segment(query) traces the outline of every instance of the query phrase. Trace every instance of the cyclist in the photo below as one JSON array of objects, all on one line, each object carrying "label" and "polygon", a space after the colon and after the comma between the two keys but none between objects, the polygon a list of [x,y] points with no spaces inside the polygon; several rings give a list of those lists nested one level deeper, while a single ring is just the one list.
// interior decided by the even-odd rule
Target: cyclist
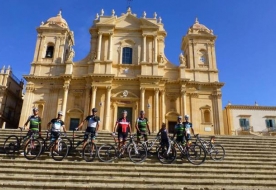
[{"label": "cyclist", "polygon": [[94,108],[92,110],[92,115],[87,116],[79,125],[76,129],[76,130],[81,129],[85,121],[87,122],[87,126],[86,131],[84,137],[85,143],[84,141],[83,147],[83,149],[86,144],[90,133],[90,135],[93,143],[96,138],[97,132],[99,128],[100,121],[100,117],[97,116],[97,110],[98,109]]},{"label": "cyclist", "polygon": [[117,120],[113,130],[113,134],[114,136],[116,130],[118,133],[118,139],[119,141],[118,146],[119,151],[121,147],[121,146],[125,145],[126,140],[128,136],[128,133],[129,131],[131,136],[131,127],[130,123],[127,119],[127,112],[125,109],[122,113],[122,117]]},{"label": "cyclist", "polygon": [[193,123],[189,122],[189,115],[185,115],[184,118],[185,118],[185,122],[183,122],[185,133],[185,138],[187,142],[191,139],[190,131],[192,131],[193,135],[195,135],[194,132],[194,128],[193,130],[192,124]]},{"label": "cyclist", "polygon": [[[41,134],[41,119],[38,115],[39,111],[38,108],[33,108],[33,115],[29,116],[29,117],[25,124],[24,123],[24,128],[29,130],[27,134],[27,136],[29,136],[33,133],[39,133],[40,136]],[[27,126],[30,121],[29,129]]]},{"label": "cyclist", "polygon": [[[60,133],[62,127],[64,129],[62,130],[66,133],[66,130],[65,125],[63,121],[61,119],[63,115],[63,113],[64,112],[60,111],[59,110],[57,118],[53,118],[47,125],[47,128],[49,132],[51,129],[51,135],[50,142],[52,142],[56,140],[57,140],[58,137]],[[64,135],[66,136],[66,134]]]},{"label": "cyclist", "polygon": [[182,116],[178,116],[177,119],[177,124],[175,125],[174,134],[172,138],[173,139],[177,134],[176,142],[181,143],[183,145],[185,141],[185,135],[184,124],[182,122]]},{"label": "cyclist", "polygon": [[157,137],[160,133],[161,137],[161,147],[162,147],[166,146],[168,150],[169,144],[169,134],[166,128],[166,124],[164,123],[163,122],[161,128],[157,134]]},{"label": "cyclist", "polygon": [[135,128],[136,126],[137,132],[137,143],[141,142],[140,141],[140,137],[142,136],[144,137],[144,141],[147,141],[148,140],[147,135],[147,130],[150,136],[150,131],[148,123],[148,119],[145,116],[145,111],[141,110],[140,112],[140,116],[136,121]]}]

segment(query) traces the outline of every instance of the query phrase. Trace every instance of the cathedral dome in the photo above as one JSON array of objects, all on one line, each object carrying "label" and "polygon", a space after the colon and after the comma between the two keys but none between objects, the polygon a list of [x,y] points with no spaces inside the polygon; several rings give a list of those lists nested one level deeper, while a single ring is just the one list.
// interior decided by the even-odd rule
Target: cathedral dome
[{"label": "cathedral dome", "polygon": [[68,25],[65,19],[62,18],[61,12],[60,10],[56,17],[52,17],[47,20],[48,23],[54,23],[62,27],[67,28],[68,28]]},{"label": "cathedral dome", "polygon": [[198,19],[196,18],[195,22],[189,29],[188,33],[190,33],[194,31],[203,31],[207,32],[211,34],[213,34],[213,30],[212,30],[208,28],[204,25],[199,23]]}]

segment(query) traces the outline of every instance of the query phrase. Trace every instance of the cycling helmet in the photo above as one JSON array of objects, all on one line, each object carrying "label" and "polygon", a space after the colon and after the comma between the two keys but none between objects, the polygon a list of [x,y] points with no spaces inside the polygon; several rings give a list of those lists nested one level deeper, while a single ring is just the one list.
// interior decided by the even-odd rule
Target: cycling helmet
[{"label": "cycling helmet", "polygon": [[182,116],[179,116],[176,118],[181,119],[182,119]]},{"label": "cycling helmet", "polygon": [[92,112],[97,112],[97,110],[98,109],[94,108],[93,107]]},{"label": "cycling helmet", "polygon": [[63,117],[63,113],[64,112],[60,111],[59,110],[58,115],[62,115]]},{"label": "cycling helmet", "polygon": [[145,114],[145,111],[141,110],[140,113],[141,114]]},{"label": "cycling helmet", "polygon": [[34,109],[33,107],[33,111],[39,111],[39,109],[35,107]]},{"label": "cycling helmet", "polygon": [[123,115],[125,112],[127,115],[127,111],[125,110],[122,111]]},{"label": "cycling helmet", "polygon": [[184,117],[189,119],[189,115],[184,115],[186,116]]}]

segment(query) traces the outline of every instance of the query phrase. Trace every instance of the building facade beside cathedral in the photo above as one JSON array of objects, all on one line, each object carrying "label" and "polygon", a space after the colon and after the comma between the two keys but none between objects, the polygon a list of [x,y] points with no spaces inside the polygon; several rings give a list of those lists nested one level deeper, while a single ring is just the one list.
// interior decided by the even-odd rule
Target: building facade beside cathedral
[{"label": "building facade beside cathedral", "polygon": [[75,53],[73,49],[74,43],[74,34],[60,13],[44,22],[36,29],[38,33],[34,56],[29,75],[24,76],[27,82],[20,122],[21,127],[32,112],[32,107],[38,107],[42,121],[42,127],[46,129],[46,124],[61,110],[65,113],[64,118],[67,129],[74,129],[87,115],[91,114],[91,109],[96,107],[101,120],[100,130],[112,131],[115,123],[123,110],[128,110],[128,118],[131,122],[133,132],[135,129],[134,125],[140,110],[144,110],[149,121],[151,131],[156,132],[164,121],[172,133],[178,115],[189,115],[196,133],[205,134],[224,134],[222,110],[221,89],[224,84],[219,81],[216,59],[215,44],[216,37],[210,29],[199,23],[197,19],[180,41],[181,45],[179,63],[172,63],[167,59],[164,51],[166,34],[161,18],[154,14],[152,18],[146,17],[145,11],[140,18],[129,9],[126,13],[116,17],[114,9],[109,16],[104,14],[103,10],[95,19],[89,31],[91,35],[90,52],[85,58],[79,61],[73,61]]}]

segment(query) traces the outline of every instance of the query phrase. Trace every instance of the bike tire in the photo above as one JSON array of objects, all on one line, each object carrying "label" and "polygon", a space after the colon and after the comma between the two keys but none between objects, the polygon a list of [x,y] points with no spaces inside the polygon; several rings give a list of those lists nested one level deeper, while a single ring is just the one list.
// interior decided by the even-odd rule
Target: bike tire
[{"label": "bike tire", "polygon": [[7,137],[4,143],[4,146],[3,147],[5,152],[7,156],[12,157],[16,156],[15,155],[15,152],[19,150],[20,149],[20,145],[18,137],[15,135],[11,135]]},{"label": "bike tire", "polygon": [[42,146],[42,148],[41,152],[39,156],[44,153],[47,145],[45,139],[44,138],[40,136],[41,137],[39,137],[35,139],[39,140]]},{"label": "bike tire", "polygon": [[206,153],[202,147],[203,146],[200,146],[196,144],[191,144],[193,145],[189,145],[191,146],[187,148],[186,156],[189,162],[195,165],[199,165],[203,163],[204,162],[205,162],[206,157]]},{"label": "bike tire", "polygon": [[[62,161],[68,154],[68,145],[65,143],[67,142],[61,141],[57,142],[55,142],[53,146],[51,148],[51,157],[56,161]],[[57,147],[57,150],[54,148]]]},{"label": "bike tire", "polygon": [[160,146],[157,152],[157,158],[161,163],[166,164],[170,164],[175,161],[176,157],[176,149],[172,146],[171,145],[171,149],[169,153],[170,154],[167,154],[168,150],[169,149],[165,146]]},{"label": "bike tire", "polygon": [[69,154],[72,149],[73,144],[72,146],[72,140],[70,138],[66,137],[62,137],[62,141],[64,141],[68,146],[68,152]]},{"label": "bike tire", "polygon": [[42,148],[41,142],[39,140],[35,139],[30,139],[26,144],[24,148],[24,157],[29,160],[31,160],[35,159],[40,155]]},{"label": "bike tire", "polygon": [[113,145],[109,144],[105,144],[101,146],[100,147],[98,150],[98,159],[99,157],[100,161],[105,162],[113,162],[111,161],[115,160],[117,153],[116,149]]},{"label": "bike tire", "polygon": [[214,160],[216,161],[223,160],[225,156],[225,151],[222,145],[218,144],[212,144],[210,148],[212,149],[208,152],[210,152],[210,157]]},{"label": "bike tire", "polygon": [[130,145],[129,152],[128,151],[130,160],[134,163],[140,163],[144,161],[147,157],[147,148],[145,146],[141,145],[136,145],[136,149],[134,145],[132,145],[131,147]]},{"label": "bike tire", "polygon": [[83,149],[82,155],[85,161],[88,162],[92,162],[95,158],[97,154],[97,147],[95,143],[91,142],[88,143],[87,142]]}]

